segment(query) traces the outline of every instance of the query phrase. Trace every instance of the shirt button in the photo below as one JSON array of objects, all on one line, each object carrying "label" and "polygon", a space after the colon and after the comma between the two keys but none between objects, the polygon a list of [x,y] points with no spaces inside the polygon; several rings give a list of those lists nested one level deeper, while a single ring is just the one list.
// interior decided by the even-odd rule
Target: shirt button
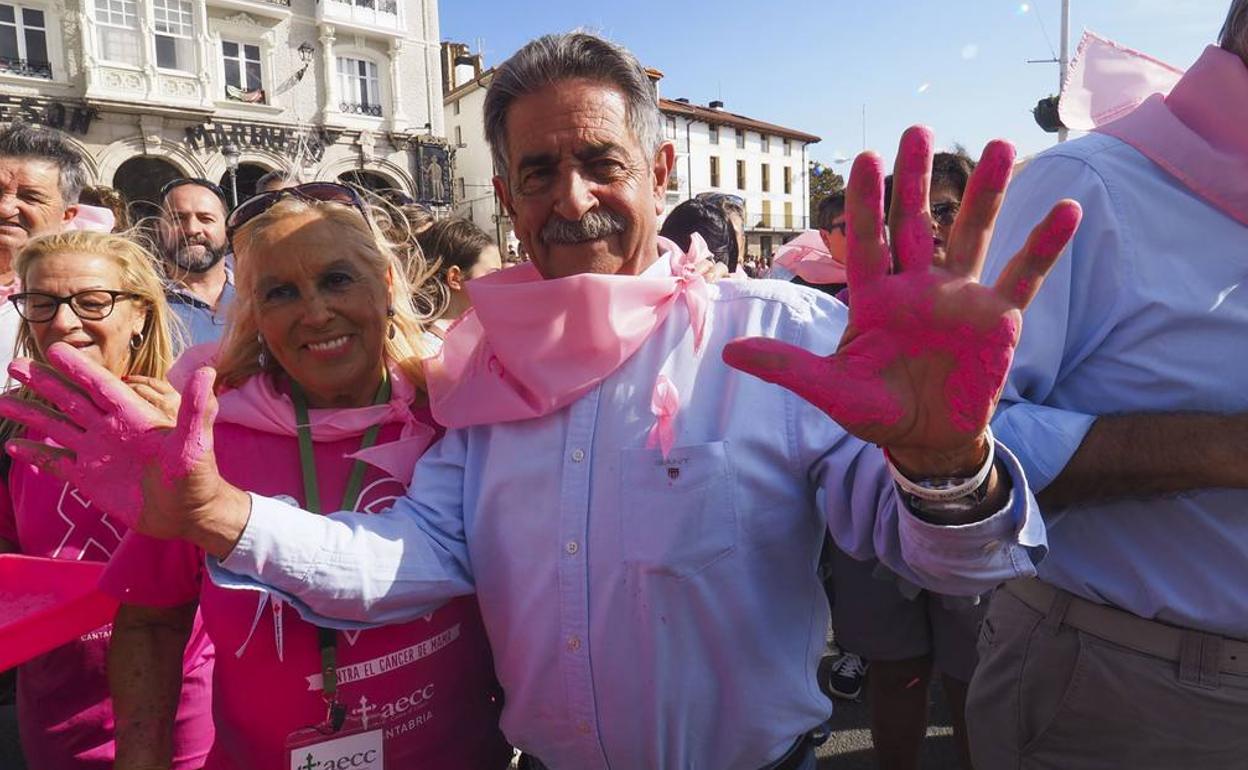
[{"label": "shirt button", "polygon": [[575,541],[571,541],[566,544],[565,549],[568,555],[574,555],[578,553],[579,549],[579,544]]},{"label": "shirt button", "polygon": [[567,643],[567,647],[569,651],[574,652],[578,651],[581,646],[581,641],[579,637],[573,636],[568,639]]},{"label": "shirt button", "polygon": [[581,449],[578,448],[572,452],[571,458],[574,462],[579,463],[583,461],[585,457],[585,452]]}]

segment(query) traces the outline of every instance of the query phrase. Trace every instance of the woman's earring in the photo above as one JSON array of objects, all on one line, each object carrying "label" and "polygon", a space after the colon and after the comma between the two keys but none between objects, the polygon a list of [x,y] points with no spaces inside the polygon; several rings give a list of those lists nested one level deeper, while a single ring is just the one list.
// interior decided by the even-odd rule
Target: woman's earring
[{"label": "woman's earring", "polygon": [[388,338],[392,340],[396,337],[396,327],[393,321],[395,315],[395,311],[393,307],[388,307],[386,313],[387,317],[390,321],[388,331]]},{"label": "woman's earring", "polygon": [[267,369],[268,361],[268,355],[264,340],[261,334],[258,333],[256,338],[259,346],[259,353],[257,359],[260,369]]},{"label": "woman's earring", "polygon": [[129,341],[129,348],[133,351],[138,351],[141,347],[144,340],[144,336],[142,332],[139,332],[132,336]]}]

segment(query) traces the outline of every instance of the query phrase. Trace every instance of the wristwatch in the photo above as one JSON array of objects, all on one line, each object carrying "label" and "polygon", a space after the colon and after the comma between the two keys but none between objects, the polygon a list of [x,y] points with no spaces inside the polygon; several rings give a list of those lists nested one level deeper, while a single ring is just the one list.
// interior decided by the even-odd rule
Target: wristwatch
[{"label": "wristwatch", "polygon": [[896,466],[886,451],[885,455],[890,472],[905,503],[915,512],[943,517],[968,512],[983,504],[987,497],[992,468],[995,462],[995,440],[989,428],[986,436],[989,450],[985,461],[974,475],[967,477],[933,477],[915,480],[904,475]]}]

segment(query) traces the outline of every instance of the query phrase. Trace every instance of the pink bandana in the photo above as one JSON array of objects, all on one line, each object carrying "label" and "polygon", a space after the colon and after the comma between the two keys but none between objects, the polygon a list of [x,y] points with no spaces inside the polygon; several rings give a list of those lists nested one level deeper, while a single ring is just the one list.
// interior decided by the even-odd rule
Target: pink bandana
[{"label": "pink bandana", "polygon": [[1097,128],[1099,132],[1113,136],[1132,146],[1212,205],[1243,224],[1248,225],[1248,68],[1239,57],[1216,46],[1209,46],[1199,59],[1184,75],[1168,96],[1154,95],[1125,117]]},{"label": "pink bandana", "polygon": [[[309,413],[314,441],[327,442],[360,435],[374,424],[402,423],[399,438],[395,441],[369,448],[349,455],[348,459],[359,459],[398,479],[410,479],[417,460],[432,441],[435,431],[416,418],[411,409],[416,390],[395,367],[391,367],[392,393],[389,403],[350,409],[311,409]],[[297,436],[293,405],[288,396],[279,390],[272,375],[252,376],[239,387],[220,393],[217,421],[235,424],[274,435]],[[216,342],[196,346],[186,351],[169,373],[169,380],[178,390],[182,390],[196,369],[211,364],[216,352]]]},{"label": "pink bandana", "polygon": [[1059,115],[1066,128],[1087,131],[1126,115],[1154,93],[1169,94],[1184,72],[1155,58],[1085,30],[1077,51],[1067,71],[1059,102]]},{"label": "pink bandana", "polygon": [[847,282],[845,264],[837,260],[824,240],[823,233],[818,229],[805,231],[778,249],[774,258],[774,263],[781,265],[807,282],[814,285],[843,284]]},{"label": "pink bandana", "polygon": [[[530,419],[553,413],[584,395],[631,357],[665,319],[677,301],[683,299],[688,306],[696,353],[701,351],[707,321],[708,285],[694,269],[697,260],[711,258],[704,241],[695,233],[689,251],[682,255],[675,243],[659,237],[660,260],[669,260],[671,276],[626,276],[585,274],[544,281],[534,266],[525,264],[469,282],[473,308],[450,329],[440,354],[424,361],[432,411],[438,422],[450,428]],[[669,393],[662,399],[669,428],[675,413]]]},{"label": "pink bandana", "polygon": [[75,231],[89,231],[105,233],[111,233],[115,225],[115,216],[110,209],[82,204],[78,204],[76,216],[66,225],[66,230]]}]

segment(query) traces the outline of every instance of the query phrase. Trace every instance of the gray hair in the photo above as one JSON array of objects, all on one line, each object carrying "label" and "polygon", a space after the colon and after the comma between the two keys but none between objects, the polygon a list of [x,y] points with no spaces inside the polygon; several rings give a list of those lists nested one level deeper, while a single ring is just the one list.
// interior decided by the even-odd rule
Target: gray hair
[{"label": "gray hair", "polygon": [[660,114],[656,90],[645,69],[633,54],[623,47],[584,31],[544,36],[530,42],[497,68],[487,92],[484,110],[485,131],[497,173],[507,177],[506,119],[508,111],[516,99],[558,82],[578,78],[599,82],[618,88],[626,99],[626,124],[648,158],[656,154],[660,144]]},{"label": "gray hair", "polygon": [[58,183],[63,206],[67,207],[77,203],[81,192],[86,183],[87,173],[82,155],[57,131],[34,126],[21,122],[14,122],[0,134],[0,157],[36,159],[54,164],[58,170]]},{"label": "gray hair", "polygon": [[1227,16],[1219,36],[1219,43],[1222,48],[1243,57],[1248,64],[1248,0],[1232,0]]}]

